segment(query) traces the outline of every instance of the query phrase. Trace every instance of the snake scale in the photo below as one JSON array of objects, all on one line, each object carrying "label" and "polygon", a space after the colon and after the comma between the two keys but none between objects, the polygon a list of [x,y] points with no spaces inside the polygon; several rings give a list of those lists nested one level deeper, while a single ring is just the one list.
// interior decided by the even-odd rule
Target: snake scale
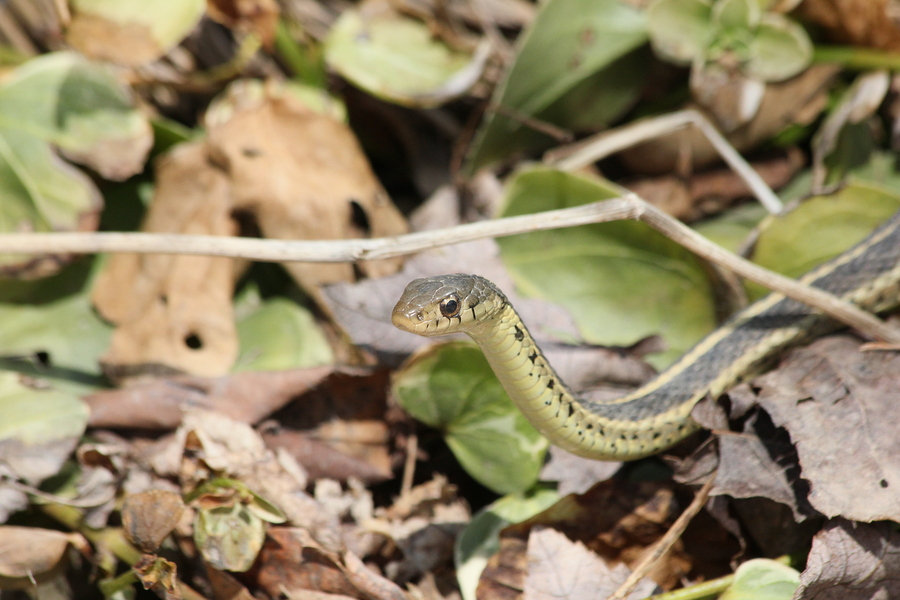
[{"label": "snake scale", "polygon": [[[630,460],[657,453],[675,444],[699,428],[689,415],[695,404],[708,394],[715,398],[735,384],[758,373],[766,361],[785,348],[837,327],[837,323],[803,304],[774,292],[746,308],[715,330],[654,379],[625,396],[602,403],[578,398],[553,369],[505,295],[491,281],[476,275],[456,274],[412,280],[393,310],[392,323],[402,330],[428,337],[465,332],[479,345],[504,389],[529,421],[555,445],[580,456],[603,460]],[[799,281],[823,289],[866,310],[881,311],[900,306],[900,212],[864,240],[843,254],[804,275]]]}]

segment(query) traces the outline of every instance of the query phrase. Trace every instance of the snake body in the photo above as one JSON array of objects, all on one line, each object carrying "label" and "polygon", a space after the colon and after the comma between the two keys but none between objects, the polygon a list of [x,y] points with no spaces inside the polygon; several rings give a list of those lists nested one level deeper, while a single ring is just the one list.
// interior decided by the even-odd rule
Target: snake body
[{"label": "snake body", "polygon": [[[758,373],[765,362],[784,348],[837,327],[837,323],[801,303],[774,292],[743,310],[701,341],[662,373],[630,394],[603,403],[578,398],[559,377],[504,294],[493,283],[477,275],[455,274],[412,280],[392,312],[392,323],[402,330],[424,336],[437,336],[464,331],[479,345],[506,392],[529,421],[553,443],[574,454],[601,460],[632,460],[667,449],[699,428],[689,415],[695,404],[707,394],[716,397],[741,380]],[[871,235],[843,254],[804,275],[799,281],[825,290],[853,304],[872,311],[882,311],[900,305],[900,212]]]}]

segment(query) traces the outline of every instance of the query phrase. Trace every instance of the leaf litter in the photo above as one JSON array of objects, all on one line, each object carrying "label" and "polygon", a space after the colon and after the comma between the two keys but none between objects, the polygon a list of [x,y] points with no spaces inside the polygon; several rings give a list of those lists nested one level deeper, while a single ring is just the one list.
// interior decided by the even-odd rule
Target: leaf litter
[{"label": "leaf litter", "polygon": [[[715,473],[714,495],[673,550],[661,559],[636,596],[729,574],[736,563],[755,556],[808,555],[802,575],[785,566],[777,585],[801,583],[795,598],[893,597],[897,566],[895,479],[893,353],[861,351],[853,337],[829,337],[784,357],[779,368],[699,407],[696,416],[715,433],[671,450],[677,484],[659,458],[631,464],[591,464],[553,450],[536,489],[502,497],[497,504],[535,501],[522,524],[469,513],[492,498],[465,481],[442,477],[455,466],[433,431],[415,423],[387,394],[390,370],[426,341],[394,331],[387,320],[392,303],[409,278],[440,272],[473,271],[487,274],[507,290],[559,370],[574,387],[606,399],[640,384],[654,373],[641,358],[648,342],[624,348],[583,345],[570,314],[549,302],[521,297],[491,241],[426,252],[414,259],[340,265],[289,264],[291,300],[305,295],[313,309],[303,319],[277,308],[239,331],[249,306],[266,307],[270,290],[245,303],[247,266],[234,260],[194,257],[112,257],[97,279],[86,278],[74,309],[55,312],[39,291],[4,305],[3,368],[40,373],[33,379],[8,370],[0,411],[43,406],[33,428],[0,428],[0,517],[0,549],[1,587],[21,586],[41,592],[88,565],[108,586],[117,573],[110,551],[135,568],[133,576],[164,597],[198,597],[185,581],[212,597],[393,598],[607,597],[689,503],[691,489]],[[3,204],[18,229],[96,228],[101,192],[110,204],[109,182],[136,174],[145,166],[151,112],[159,149],[183,142],[156,159],[157,174],[144,230],[310,239],[390,236],[408,229],[360,148],[396,191],[387,166],[393,137],[401,137],[415,186],[451,180],[448,166],[418,158],[437,155],[422,131],[382,120],[438,123],[449,140],[463,129],[454,119],[468,102],[486,99],[506,53],[518,52],[518,75],[505,74],[463,164],[507,159],[526,145],[547,146],[555,136],[531,131],[535,115],[581,134],[624,114],[636,99],[667,91],[622,73],[647,71],[646,35],[638,12],[602,1],[589,7],[592,16],[618,13],[627,27],[608,36],[615,48],[599,44],[595,29],[570,23],[562,0],[540,10],[514,2],[394,6],[428,52],[466,42],[467,76],[426,94],[427,110],[378,105],[365,91],[328,86],[343,93],[344,106],[321,89],[278,83],[286,64],[310,82],[326,80],[323,66],[307,63],[344,9],[287,2],[280,20],[274,2],[217,2],[193,33],[203,3],[184,3],[177,15],[161,7],[132,14],[129,1],[108,15],[88,1],[72,3],[72,17],[28,32],[46,31],[89,54],[144,68],[101,72],[62,53],[48,58],[95,92],[61,106],[49,135],[15,143],[15,150],[43,147],[43,167],[23,172],[43,184],[64,182],[79,201],[65,210],[15,212],[24,204]],[[784,127],[806,129],[830,99],[838,67],[818,64],[790,81],[767,86],[751,123],[729,135],[742,151],[779,136],[787,152],[770,161],[777,184],[794,174],[800,154]],[[716,211],[741,191],[716,172],[692,172],[708,159],[708,149],[686,132],[624,153],[632,175],[661,169],[678,174],[662,187],[688,218]],[[835,195],[805,203],[814,230],[827,220],[815,205],[850,200],[849,216],[897,202],[896,176],[862,181],[846,160],[847,130],[875,132],[874,99],[859,122],[829,132],[828,174],[851,173],[851,183]],[[488,173],[457,189],[445,188],[410,223],[442,226],[497,212],[499,176]],[[840,38],[853,38],[856,23],[887,35],[874,44],[889,48],[896,29],[875,4],[846,2],[839,8],[808,0],[801,10]],[[104,390],[96,366],[106,330],[84,325],[88,290],[117,330],[104,358],[105,374],[131,386]],[[456,575],[454,539],[481,539],[488,552]],[[779,569],[757,559],[742,563],[735,575],[758,585]],[[516,114],[496,99],[526,97],[537,90],[540,114]],[[53,271],[68,258],[56,255],[43,265],[15,262],[9,273],[36,275]],[[533,45],[569,30],[561,63]],[[194,125],[198,108],[218,92],[197,134],[159,116],[166,113]],[[539,23],[516,52],[505,45],[506,35],[535,17]],[[266,347],[266,327],[288,331],[286,359]],[[239,54],[210,72],[197,71],[223,44]],[[304,352],[297,340],[315,337],[335,344],[325,352]],[[484,39],[470,34],[480,28],[502,50],[482,64]],[[581,110],[597,88],[610,97],[601,109]],[[43,529],[39,510],[78,534]],[[338,70],[360,83],[371,73],[353,63]],[[694,80],[696,96],[709,101],[715,80]],[[377,134],[358,141],[341,119],[345,108],[354,130]],[[257,36],[265,47],[251,58],[239,56]],[[775,264],[810,251],[774,250]],[[35,15],[26,1],[10,0],[17,15]],[[2,37],[20,24],[3,12]],[[35,97],[49,106],[59,98],[51,88]],[[405,91],[397,86],[374,95],[397,99]],[[39,400],[48,394],[61,398],[54,411]],[[93,170],[89,178],[59,156]],[[716,108],[745,109],[720,98]],[[52,207],[59,189],[43,189]],[[462,93],[463,101],[433,108]],[[726,597],[741,598],[737,582]]]}]

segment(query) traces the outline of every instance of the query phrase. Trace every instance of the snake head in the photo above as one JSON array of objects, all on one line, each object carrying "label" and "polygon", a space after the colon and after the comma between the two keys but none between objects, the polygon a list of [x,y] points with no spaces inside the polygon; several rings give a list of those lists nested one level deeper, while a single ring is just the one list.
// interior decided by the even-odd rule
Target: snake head
[{"label": "snake head", "polygon": [[453,274],[412,280],[408,285],[392,312],[391,322],[401,330],[428,337],[460,332],[468,332],[485,323],[507,305],[507,299],[494,284],[479,275]]}]

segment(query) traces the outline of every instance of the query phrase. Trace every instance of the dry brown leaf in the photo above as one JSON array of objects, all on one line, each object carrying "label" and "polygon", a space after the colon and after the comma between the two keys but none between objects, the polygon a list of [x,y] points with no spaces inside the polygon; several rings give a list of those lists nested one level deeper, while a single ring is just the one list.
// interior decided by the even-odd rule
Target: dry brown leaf
[{"label": "dry brown leaf", "polygon": [[887,523],[865,524],[839,519],[829,521],[814,539],[805,570],[801,573],[800,587],[794,597],[797,600],[880,600],[900,597],[900,535],[893,524]]},{"label": "dry brown leaf", "polygon": [[249,488],[279,508],[292,524],[306,528],[323,547],[334,550],[342,547],[341,532],[336,520],[305,492],[306,481],[300,468],[294,466],[286,468],[284,456],[278,456],[266,447],[261,437],[247,424],[238,422],[218,413],[199,410],[187,411],[182,424],[173,437],[150,454],[147,460],[159,475],[177,477],[183,486],[190,489],[207,480],[213,475],[229,477],[240,480]]},{"label": "dry brown leaf", "polygon": [[[549,528],[535,528],[529,536],[527,549],[528,569],[523,596],[524,600],[605,600],[623,583],[630,573],[624,565],[620,564],[611,569],[595,554],[590,551],[580,542],[572,542],[565,535]],[[657,585],[645,577],[627,598],[636,600],[654,593]]]},{"label": "dry brown leaf", "polygon": [[[102,359],[111,376],[123,375],[147,365],[162,365],[166,371],[183,371],[198,375],[215,376],[226,373],[237,357],[238,345],[231,302],[237,270],[232,259],[200,256],[118,254],[111,257],[93,289],[93,302],[103,317],[117,326],[108,351]],[[157,162],[157,187],[142,229],[149,232],[231,236],[238,232],[231,214],[232,208],[228,180],[225,174],[209,164],[206,147],[201,141],[180,145]]]},{"label": "dry brown leaf", "polygon": [[66,550],[70,544],[84,552],[89,546],[87,541],[79,533],[70,533],[33,527],[0,526],[0,576],[14,578],[35,576],[50,571],[64,558]]},{"label": "dry brown leaf", "polygon": [[135,22],[127,23],[119,23],[94,14],[75,12],[66,31],[66,40],[70,45],[89,57],[129,66],[137,66],[148,63],[160,57],[165,51],[155,39],[151,30],[147,25]]},{"label": "dry brown leaf", "polygon": [[393,580],[404,583],[423,574],[452,563],[454,543],[458,535],[470,520],[471,515],[464,500],[458,498],[455,486],[449,484],[444,476],[436,476],[431,481],[417,486],[402,496],[389,508],[378,511],[377,517],[361,524],[368,530],[379,532],[394,541],[403,553],[403,559],[387,566]]},{"label": "dry brown leaf", "polygon": [[244,372],[213,378],[194,376],[180,376],[141,382],[124,388],[98,391],[84,398],[91,409],[89,427],[157,429],[175,429],[180,425],[185,410],[189,408],[202,408],[219,412],[238,421],[252,424],[257,423],[293,400],[318,385],[334,371],[334,367],[324,366],[271,372]]},{"label": "dry brown leaf", "polygon": [[314,481],[325,477],[341,481],[355,478],[365,483],[377,483],[391,478],[393,474],[389,468],[374,464],[364,458],[356,457],[344,453],[332,447],[328,442],[317,439],[318,434],[314,432],[298,431],[275,426],[262,428],[262,434],[267,446],[274,450],[285,450],[304,468],[310,480]]},{"label": "dry brown leaf", "polygon": [[539,477],[540,481],[553,481],[558,482],[557,491],[562,496],[574,493],[579,494],[586,492],[589,488],[598,482],[608,480],[620,469],[623,463],[615,461],[601,461],[586,459],[567,452],[555,446],[551,446],[549,450],[549,459],[542,469]]},{"label": "dry brown leaf", "polygon": [[121,514],[124,533],[130,542],[143,552],[148,553],[156,552],[164,540],[178,524],[185,509],[185,506],[179,494],[165,490],[150,490],[145,492],[129,495],[122,506]]},{"label": "dry brown leaf", "polygon": [[405,594],[397,585],[368,568],[360,559],[350,552],[337,553],[326,550],[317,544],[303,528],[274,527],[269,530],[267,542],[260,553],[258,564],[258,586],[272,597],[278,597],[285,593],[291,598],[294,593],[303,598],[303,590],[307,590],[380,600],[408,600]]},{"label": "dry brown leaf", "polygon": [[861,521],[900,520],[900,463],[896,460],[900,452],[900,439],[896,434],[896,423],[900,422],[900,404],[898,400],[900,357],[894,352],[860,352],[857,339],[844,335],[823,338],[806,347],[792,352],[779,369],[757,379],[755,384],[760,386],[759,403],[771,416],[775,424],[786,429],[797,449],[803,477],[810,485],[809,502],[825,516],[841,516]]},{"label": "dry brown leaf", "polygon": [[836,41],[894,51],[900,50],[900,21],[898,17],[896,0],[807,0],[799,5],[799,14],[823,28]]},{"label": "dry brown leaf", "polygon": [[[290,95],[267,88],[267,95],[261,102],[249,91],[236,86],[227,101],[233,113],[226,119],[219,116],[230,111],[219,107],[209,125],[209,156],[229,177],[235,210],[248,212],[253,215],[264,237],[276,239],[344,239],[397,235],[407,232],[406,223],[374,175],[352,131],[344,124],[306,107]],[[355,280],[354,268],[368,277],[376,278],[395,272],[402,261],[398,259],[353,263],[290,263],[284,266],[307,291],[315,291],[318,285]]]},{"label": "dry brown leaf", "polygon": [[207,15],[222,24],[239,32],[246,32],[251,31],[259,36],[266,48],[271,48],[274,41],[279,14],[279,8],[275,0],[207,0]]},{"label": "dry brown leaf", "polygon": [[[570,539],[580,541],[611,565],[622,563],[629,566],[640,560],[646,550],[662,536],[677,516],[678,509],[671,483],[631,482],[611,480],[598,483],[585,494],[567,496],[546,510],[523,522],[509,527],[501,533],[501,552],[490,560],[483,573],[479,588],[494,590],[511,586],[521,590],[524,582],[525,565],[524,556],[526,549],[524,542],[530,530],[537,525],[551,527],[563,533]],[[692,569],[692,561],[679,542],[654,568],[648,576],[665,589],[669,589],[678,583]]]},{"label": "dry brown leaf", "polygon": [[[179,145],[157,164],[157,190],[141,230],[151,232],[236,236],[240,222],[254,221],[264,237],[287,239],[342,239],[405,233],[406,222],[377,181],[349,127],[327,116],[310,110],[287,94],[268,86],[261,95],[249,86],[235,86],[231,96],[211,111],[208,140]],[[145,371],[182,372],[207,376],[223,375],[233,366],[238,346],[231,301],[241,264],[231,259],[195,256],[113,256],[94,288],[94,302],[104,318],[118,325],[103,363],[111,377],[120,378]],[[357,272],[375,278],[395,271],[401,262],[397,259],[350,264],[290,263],[285,267],[313,298],[319,299],[318,285],[354,279]]]}]

